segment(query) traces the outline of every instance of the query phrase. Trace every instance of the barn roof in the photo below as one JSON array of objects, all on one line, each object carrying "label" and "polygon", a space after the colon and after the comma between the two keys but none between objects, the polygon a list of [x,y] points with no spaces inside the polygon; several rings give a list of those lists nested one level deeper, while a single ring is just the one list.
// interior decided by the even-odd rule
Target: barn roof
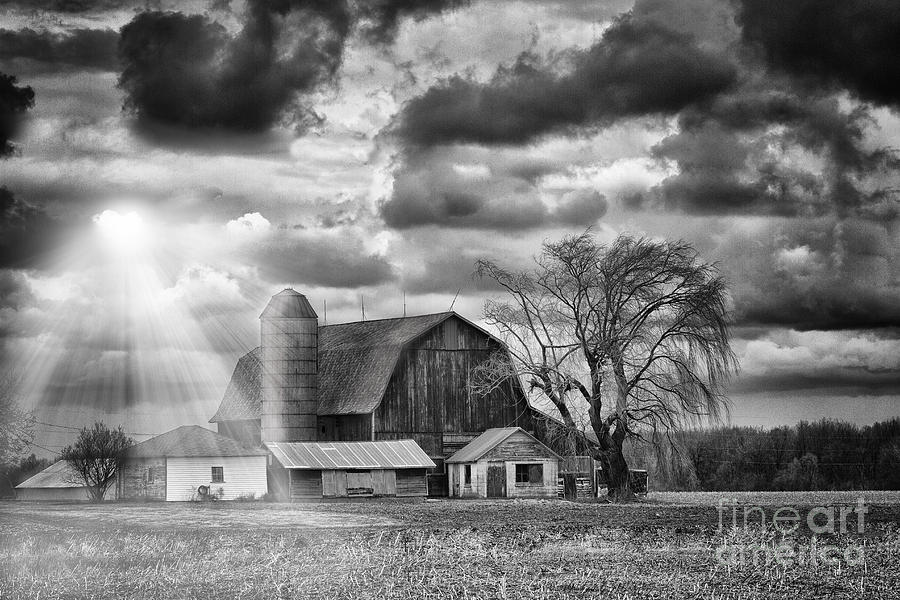
[{"label": "barn roof", "polygon": [[434,468],[435,464],[414,440],[396,440],[392,441],[346,442],[267,442],[265,445],[284,468],[321,470],[340,469],[389,469],[412,468]]},{"label": "barn roof", "polygon": [[[487,430],[458,451],[445,461],[447,463],[459,463],[474,462],[478,460],[488,452],[503,442],[517,432],[521,432],[534,440],[541,445],[547,447],[540,440],[520,427],[507,427],[503,428],[493,428]],[[556,455],[549,447],[548,451]]]},{"label": "barn roof", "polygon": [[74,472],[65,460],[60,460],[16,486],[16,489],[35,488],[80,488],[85,486],[81,483],[78,483]]},{"label": "barn roof", "polygon": [[261,448],[249,448],[230,438],[221,435],[199,426],[183,426],[149,439],[133,446],[127,451],[127,458],[174,457],[242,456],[265,455],[266,451]]},{"label": "barn roof", "polygon": [[[378,406],[404,346],[451,317],[456,317],[477,328],[481,329],[452,311],[427,315],[366,321],[318,327],[318,415],[350,414],[368,414]],[[256,348],[239,359],[218,410],[209,422],[260,419],[261,375],[260,349]]]}]

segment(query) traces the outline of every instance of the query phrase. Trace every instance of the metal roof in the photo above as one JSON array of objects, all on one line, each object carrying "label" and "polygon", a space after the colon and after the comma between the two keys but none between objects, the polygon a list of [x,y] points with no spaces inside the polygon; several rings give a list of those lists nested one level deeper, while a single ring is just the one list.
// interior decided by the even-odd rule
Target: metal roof
[{"label": "metal roof", "polygon": [[221,456],[242,456],[265,455],[266,451],[261,448],[249,448],[232,439],[199,426],[182,426],[175,429],[144,441],[128,449],[126,456],[130,458],[151,457],[198,457]]},{"label": "metal roof", "polygon": [[306,318],[317,319],[317,315],[305,296],[289,288],[273,296],[259,318]]},{"label": "metal roof", "polygon": [[85,487],[83,483],[79,482],[74,472],[65,460],[60,460],[16,486],[16,489],[31,488],[80,488]]},{"label": "metal roof", "polygon": [[546,448],[551,453],[558,456],[556,453],[541,442],[536,437],[519,427],[507,427],[505,428],[493,428],[487,430],[458,451],[445,461],[447,463],[457,463],[474,462],[478,460],[489,451],[503,442],[517,432],[521,432],[534,440]]},{"label": "metal roof", "polygon": [[435,464],[414,440],[395,440],[393,441],[339,442],[268,442],[264,444],[283,467],[291,469],[331,470],[336,469],[389,469],[412,468],[434,468]]}]

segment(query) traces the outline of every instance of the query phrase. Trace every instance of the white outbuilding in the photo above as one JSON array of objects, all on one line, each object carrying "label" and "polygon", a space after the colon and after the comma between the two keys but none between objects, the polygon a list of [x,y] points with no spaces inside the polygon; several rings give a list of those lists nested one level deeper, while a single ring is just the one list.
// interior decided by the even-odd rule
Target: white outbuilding
[{"label": "white outbuilding", "polygon": [[267,470],[268,452],[262,447],[248,447],[235,440],[198,426],[182,426],[133,446],[127,453],[124,466],[120,472],[117,484],[119,498],[176,501],[198,500],[208,495],[224,500],[253,496],[260,497],[267,493]]}]

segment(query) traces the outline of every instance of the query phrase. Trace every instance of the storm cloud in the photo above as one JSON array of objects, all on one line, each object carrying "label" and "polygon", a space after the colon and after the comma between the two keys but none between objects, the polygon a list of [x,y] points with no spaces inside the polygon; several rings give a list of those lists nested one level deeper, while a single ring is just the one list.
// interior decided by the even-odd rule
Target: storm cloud
[{"label": "storm cloud", "polygon": [[829,84],[846,89],[864,100],[886,105],[900,106],[900,63],[896,60],[900,52],[900,4],[891,0],[796,0],[789,2],[777,0],[741,0],[738,18],[746,41],[760,46],[768,64],[803,80]]},{"label": "storm cloud", "polygon": [[468,5],[470,0],[357,0],[355,7],[362,34],[371,42],[382,44],[393,42],[401,22],[405,17],[420,20],[447,10],[455,9]]},{"label": "storm cloud", "polygon": [[34,105],[34,93],[31,87],[17,85],[16,77],[0,72],[0,160],[12,154],[15,150],[15,145],[10,141],[18,134],[25,112]]},{"label": "storm cloud", "polygon": [[29,268],[38,263],[45,253],[56,247],[62,238],[64,228],[62,223],[49,215],[41,208],[17,199],[12,192],[0,186],[0,268]]},{"label": "storm cloud", "polygon": [[0,60],[27,59],[50,64],[58,68],[79,67],[109,71],[118,70],[117,46],[119,34],[112,29],[76,29],[62,33],[55,33],[44,30],[25,29],[19,30],[0,29]]},{"label": "storm cloud", "polygon": [[218,128],[237,131],[261,131],[281,121],[301,126],[312,113],[301,103],[302,97],[333,81],[343,57],[344,42],[350,30],[351,18],[346,3],[315,0],[295,0],[275,2],[252,0],[248,5],[242,29],[234,35],[206,16],[167,12],[143,12],[122,28],[119,51],[124,67],[118,84],[126,93],[125,107],[143,119],[190,128]]},{"label": "storm cloud", "polygon": [[395,131],[404,143],[415,146],[428,146],[464,142],[487,144],[525,144],[545,134],[575,132],[579,128],[608,125],[619,119],[654,114],[674,114],[689,105],[702,102],[727,89],[735,80],[735,69],[726,58],[701,49],[692,35],[674,31],[649,20],[640,20],[627,13],[610,27],[599,42],[586,51],[571,50],[551,59],[541,59],[529,53],[522,54],[514,64],[500,68],[488,83],[480,83],[467,76],[456,75],[429,89],[406,105],[398,117]]}]

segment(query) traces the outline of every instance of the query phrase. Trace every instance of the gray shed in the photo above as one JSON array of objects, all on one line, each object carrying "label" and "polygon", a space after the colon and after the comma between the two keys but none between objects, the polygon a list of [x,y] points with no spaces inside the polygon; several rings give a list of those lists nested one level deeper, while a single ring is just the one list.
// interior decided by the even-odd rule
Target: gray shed
[{"label": "gray shed", "polygon": [[506,427],[487,430],[453,455],[446,462],[449,471],[451,497],[522,498],[555,498],[557,494],[557,474],[560,457],[531,434],[519,427]]},{"label": "gray shed", "polygon": [[266,442],[266,446],[281,469],[270,469],[271,485],[282,498],[291,501],[346,497],[407,496],[427,496],[427,469],[434,468],[435,464],[413,440],[395,440],[391,441],[346,442]]}]

